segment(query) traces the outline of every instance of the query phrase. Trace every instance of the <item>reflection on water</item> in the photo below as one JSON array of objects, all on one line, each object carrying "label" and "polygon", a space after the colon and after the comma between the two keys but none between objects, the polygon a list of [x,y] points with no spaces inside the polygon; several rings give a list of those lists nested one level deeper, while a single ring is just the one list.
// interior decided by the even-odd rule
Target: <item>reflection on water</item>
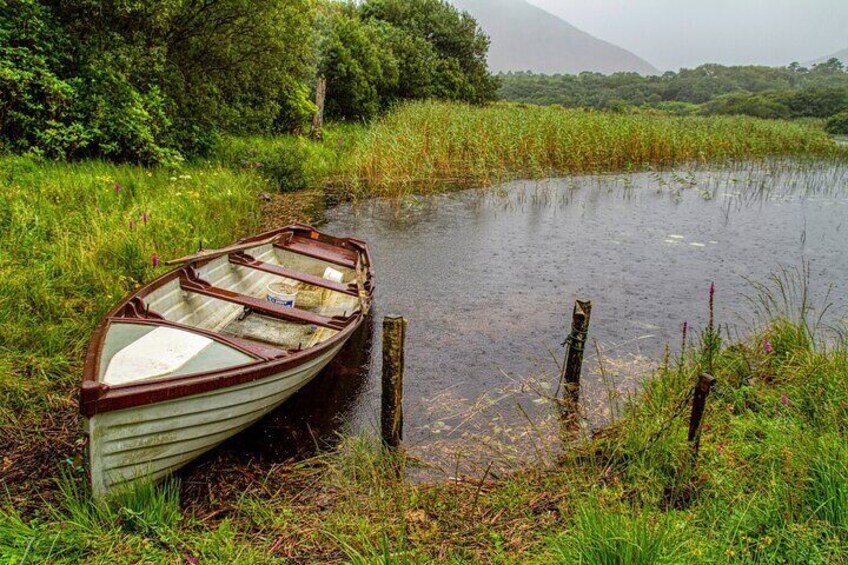
[{"label": "reflection on water", "polygon": [[[553,390],[574,299],[589,298],[594,304],[584,398],[594,422],[609,418],[611,394],[627,394],[661,357],[666,344],[678,345],[684,320],[698,328],[706,322],[708,285],[714,280],[718,288],[717,320],[734,337],[750,330],[755,321],[745,295],[752,289],[746,280],[763,280],[782,265],[810,264],[813,294],[821,294],[832,285],[833,312],[843,312],[848,284],[848,171],[837,166],[772,164],[719,170],[580,177],[509,184],[496,189],[398,201],[376,200],[339,206],[327,213],[326,231],[368,240],[375,256],[378,293],[375,317],[395,312],[408,317],[405,437],[413,449],[443,451],[454,439],[490,443],[492,453],[517,445],[516,459],[538,456],[546,406]],[[362,368],[363,379],[336,371],[317,383],[248,435],[263,443],[294,441],[307,433],[323,439],[342,420],[375,433],[379,407],[379,338],[375,335],[373,362]],[[302,413],[296,436],[288,435],[290,409]],[[601,376],[597,352],[601,351],[605,380]]]}]

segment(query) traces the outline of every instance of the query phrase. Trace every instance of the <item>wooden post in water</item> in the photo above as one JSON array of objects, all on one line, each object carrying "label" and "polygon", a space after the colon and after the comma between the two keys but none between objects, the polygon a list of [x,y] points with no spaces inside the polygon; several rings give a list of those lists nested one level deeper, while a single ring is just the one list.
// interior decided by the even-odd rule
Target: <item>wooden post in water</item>
[{"label": "wooden post in water", "polygon": [[323,130],[325,103],[327,88],[327,82],[325,77],[319,77],[316,88],[316,99],[315,101],[317,110],[313,117],[313,119],[310,136],[313,140],[319,140],[323,139]]},{"label": "wooden post in water", "polygon": [[693,466],[696,464],[699,452],[702,424],[707,398],[716,381],[714,377],[706,373],[701,375],[698,383],[695,389],[689,426],[688,441],[689,441]]},{"label": "wooden post in water", "polygon": [[565,362],[561,376],[560,385],[563,389],[563,406],[568,415],[576,415],[579,406],[580,386],[583,358],[591,318],[592,302],[577,300],[574,307],[572,321],[572,330],[566,341],[568,348]]},{"label": "wooden post in water", "polygon": [[382,352],[382,379],[381,424],[382,440],[385,447],[392,451],[401,445],[403,432],[403,381],[405,357],[404,352],[407,322],[402,316],[388,316],[383,319]]}]

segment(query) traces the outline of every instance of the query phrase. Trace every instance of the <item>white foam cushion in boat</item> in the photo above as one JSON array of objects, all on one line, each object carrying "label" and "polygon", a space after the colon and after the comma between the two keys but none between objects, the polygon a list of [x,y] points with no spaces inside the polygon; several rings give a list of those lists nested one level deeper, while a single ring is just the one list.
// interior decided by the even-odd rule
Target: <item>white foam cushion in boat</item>
[{"label": "white foam cushion in boat", "polygon": [[168,375],[178,370],[208,347],[214,341],[204,336],[168,327],[159,327],[122,349],[113,356],[103,378],[105,384],[116,385]]}]

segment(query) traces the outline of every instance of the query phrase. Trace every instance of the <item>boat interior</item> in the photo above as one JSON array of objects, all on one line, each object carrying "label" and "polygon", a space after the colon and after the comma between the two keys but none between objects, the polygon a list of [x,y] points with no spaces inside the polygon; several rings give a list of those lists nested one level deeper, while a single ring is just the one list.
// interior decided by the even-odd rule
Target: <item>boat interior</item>
[{"label": "boat interior", "polygon": [[112,386],[218,371],[283,357],[315,347],[329,340],[356,320],[360,313],[367,313],[370,287],[366,254],[358,250],[288,234],[275,242],[258,242],[255,247],[245,247],[208,260],[188,263],[145,294],[136,295],[111,319],[100,348],[98,368],[98,382]]}]

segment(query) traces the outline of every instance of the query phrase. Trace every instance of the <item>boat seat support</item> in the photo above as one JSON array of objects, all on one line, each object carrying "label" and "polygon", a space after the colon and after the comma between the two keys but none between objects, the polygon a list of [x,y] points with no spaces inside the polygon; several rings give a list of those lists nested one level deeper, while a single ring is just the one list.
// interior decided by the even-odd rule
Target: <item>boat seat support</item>
[{"label": "boat seat support", "polygon": [[256,270],[301,282],[313,286],[330,290],[352,296],[359,297],[359,292],[356,284],[348,285],[333,282],[323,278],[261,261],[256,259],[250,255],[240,252],[229,255],[229,261],[234,265]]},{"label": "boat seat support", "polygon": [[358,313],[346,318],[338,317],[330,318],[295,308],[287,308],[250,296],[213,286],[199,277],[193,267],[186,267],[180,273],[180,283],[183,290],[244,306],[255,312],[291,322],[313,325],[339,331],[354,321]]}]

